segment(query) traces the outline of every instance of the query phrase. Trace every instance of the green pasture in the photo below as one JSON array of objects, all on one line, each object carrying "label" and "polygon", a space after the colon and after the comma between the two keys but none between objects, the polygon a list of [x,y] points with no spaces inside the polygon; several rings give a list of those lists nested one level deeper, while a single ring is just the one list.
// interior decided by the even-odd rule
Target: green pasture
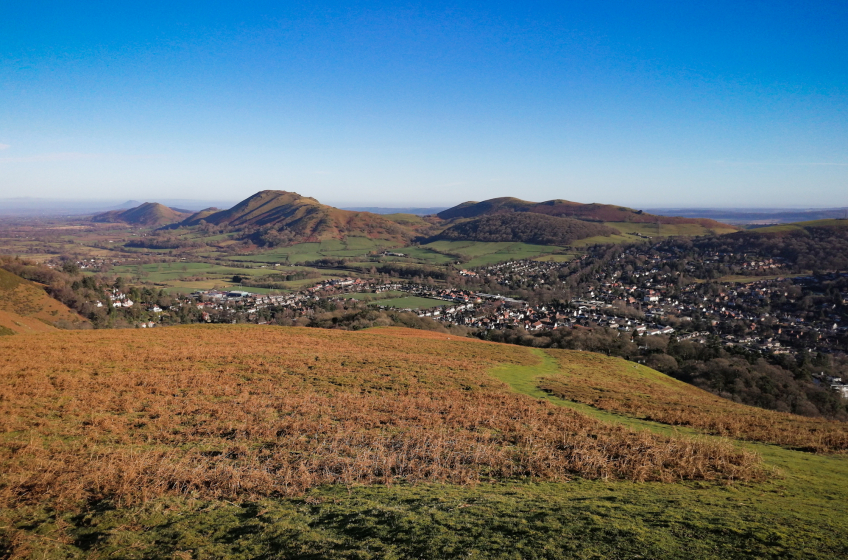
[{"label": "green pasture", "polygon": [[[489,242],[440,240],[418,247],[422,251],[427,250],[449,261],[454,260],[437,252],[459,255],[471,259],[462,265],[468,268],[489,265],[512,260],[530,259],[545,255],[550,255],[560,253],[564,251],[563,247],[537,245],[518,242]],[[399,250],[407,253],[408,248]],[[435,258],[432,264],[442,264],[436,262]],[[420,253],[426,260],[426,254]]]},{"label": "green pasture", "polygon": [[280,267],[256,268],[249,268],[229,267],[215,264],[198,262],[164,262],[160,263],[115,266],[109,272],[120,275],[141,276],[143,280],[158,283],[166,283],[176,281],[183,277],[198,276],[213,276],[217,278],[229,280],[233,275],[246,276],[264,275],[278,271]]},{"label": "green pasture", "polygon": [[229,257],[229,260],[245,262],[266,263],[286,263],[293,264],[327,258],[348,258],[363,257],[373,251],[378,251],[395,246],[390,241],[360,237],[349,237],[343,240],[332,239],[319,242],[301,243],[286,247],[279,247],[252,255]]},{"label": "green pasture", "polygon": [[427,264],[434,265],[446,265],[453,262],[457,259],[449,255],[442,254],[433,250],[426,246],[410,246],[395,250],[409,256],[404,258],[384,257],[382,259],[388,261],[406,261],[410,259],[420,261]]},{"label": "green pasture", "polygon": [[541,262],[556,262],[560,263],[569,262],[575,259],[577,255],[571,254],[556,254],[554,255],[546,255],[534,258],[533,260]]},{"label": "green pasture", "polygon": [[[178,293],[189,293],[197,290],[220,289],[238,289],[255,293],[276,293],[282,290],[256,287],[245,287],[232,281],[233,276],[240,276],[262,281],[264,276],[294,274],[300,272],[317,272],[317,277],[284,281],[271,277],[268,281],[284,284],[286,290],[298,290],[312,285],[322,280],[349,276],[349,272],[293,266],[256,265],[250,268],[244,268],[197,262],[168,262],[139,265],[124,265],[115,267],[110,271],[116,274],[140,278],[142,282],[151,283]],[[201,279],[190,279],[198,276]]]},{"label": "green pasture", "polygon": [[450,304],[449,302],[427,298],[411,296],[404,296],[395,298],[378,300],[371,302],[371,305],[386,306],[401,309],[428,309]]},{"label": "green pasture", "polygon": [[378,293],[362,292],[345,294],[341,297],[348,299],[354,299],[360,301],[378,301],[395,299],[405,295],[405,292],[392,290]]}]

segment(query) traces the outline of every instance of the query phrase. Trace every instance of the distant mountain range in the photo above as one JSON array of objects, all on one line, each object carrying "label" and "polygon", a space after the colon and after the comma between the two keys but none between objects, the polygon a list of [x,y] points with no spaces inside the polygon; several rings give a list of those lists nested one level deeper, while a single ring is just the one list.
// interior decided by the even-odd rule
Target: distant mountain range
[{"label": "distant mountain range", "polygon": [[[84,216],[114,210],[130,209],[138,206],[142,203],[133,199],[122,202],[118,200],[88,200],[50,199],[30,197],[17,197],[15,198],[0,198],[0,216],[16,216],[29,217],[42,216],[46,217],[55,216]],[[225,207],[232,205],[232,201],[201,201],[189,199],[164,199],[157,202],[169,207],[195,211],[214,205]]]},{"label": "distant mountain range", "polygon": [[94,222],[118,222],[149,227],[181,228],[202,226],[220,228],[241,233],[241,237],[263,247],[355,237],[386,240],[397,244],[436,239],[482,241],[522,242],[549,245],[567,245],[575,241],[592,237],[606,237],[639,229],[630,224],[684,226],[689,227],[693,235],[714,232],[723,233],[737,229],[710,219],[661,216],[625,207],[601,204],[584,204],[563,200],[554,200],[538,203],[508,197],[466,202],[433,214],[430,207],[424,216],[407,213],[378,213],[334,208],[294,192],[266,190],[249,197],[228,209],[209,208],[196,212],[149,202],[129,209],[113,210],[95,215]]}]

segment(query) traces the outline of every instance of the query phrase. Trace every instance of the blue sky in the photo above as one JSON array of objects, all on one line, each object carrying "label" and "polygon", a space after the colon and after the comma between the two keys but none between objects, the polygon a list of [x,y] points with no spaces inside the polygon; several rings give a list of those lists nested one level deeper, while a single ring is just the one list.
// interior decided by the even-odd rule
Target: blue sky
[{"label": "blue sky", "polygon": [[334,205],[435,206],[502,196],[625,204],[631,206],[848,206],[848,2],[672,2],[438,3],[312,2],[307,7],[258,2],[0,2],[0,196],[131,199],[181,198],[238,200],[264,188],[292,190]]}]

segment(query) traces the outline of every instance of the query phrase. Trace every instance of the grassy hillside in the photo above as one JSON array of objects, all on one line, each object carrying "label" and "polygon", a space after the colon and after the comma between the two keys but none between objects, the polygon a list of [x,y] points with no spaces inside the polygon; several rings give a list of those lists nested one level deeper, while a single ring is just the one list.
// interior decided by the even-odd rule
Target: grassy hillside
[{"label": "grassy hillside", "polygon": [[44,332],[56,330],[55,324],[68,325],[85,322],[80,316],[64,305],[52,298],[38,285],[23,279],[10,272],[0,268],[0,335],[6,334]]},{"label": "grassy hillside", "polygon": [[848,551],[848,456],[819,455],[751,442],[737,443],[655,423],[638,410],[633,418],[557,398],[537,388],[550,379],[576,387],[587,381],[642,399],[640,390],[655,399],[694,397],[685,387],[657,373],[616,359],[582,353],[533,350],[405,329],[379,329],[360,332],[230,326],[204,326],[136,331],[85,331],[0,339],[0,466],[0,548],[5,556],[52,558],[89,557],[276,558],[485,558],[843,558]]},{"label": "grassy hillside", "polygon": [[495,242],[521,242],[542,245],[554,245],[559,246],[568,245],[578,240],[600,236],[608,236],[618,233],[615,229],[603,225],[567,218],[562,218],[527,212],[487,215],[451,226],[438,234],[437,238],[448,240]]},{"label": "grassy hillside", "polygon": [[108,223],[121,222],[134,225],[153,227],[158,227],[178,222],[184,220],[189,215],[158,203],[151,203],[147,202],[137,207],[125,210],[117,210],[98,214],[93,217],[91,221],[98,222],[104,222]]}]

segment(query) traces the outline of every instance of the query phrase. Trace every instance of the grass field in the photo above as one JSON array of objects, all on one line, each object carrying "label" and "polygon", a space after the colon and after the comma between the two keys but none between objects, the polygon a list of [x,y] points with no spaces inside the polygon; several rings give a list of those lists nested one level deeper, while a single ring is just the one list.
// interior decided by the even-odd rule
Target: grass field
[{"label": "grass field", "polygon": [[722,234],[735,232],[738,228],[730,227],[720,227],[710,229],[698,224],[668,224],[646,223],[620,222],[605,222],[605,225],[612,227],[618,230],[623,234],[636,233],[643,235],[654,237],[685,236],[700,236],[715,233]]},{"label": "grass field", "polygon": [[495,264],[512,260],[529,259],[563,252],[562,247],[536,245],[514,242],[486,242],[464,241],[450,241],[442,240],[419,246],[417,251],[413,248],[407,248],[399,250],[433,264],[441,264],[452,260],[441,253],[457,254],[472,259],[462,265],[470,268]]},{"label": "grass field", "polygon": [[449,302],[434,299],[411,296],[404,296],[390,299],[382,299],[371,303],[371,305],[387,306],[399,309],[428,309],[449,304]]},{"label": "grass field", "polygon": [[573,377],[581,383],[595,375],[607,383],[620,377],[647,380],[647,387],[677,387],[661,374],[611,358],[499,345],[420,331],[376,329],[355,333],[302,329],[221,326],[159,329],[148,332],[98,331],[0,338],[0,461],[0,497],[0,553],[7,557],[92,558],[615,558],[844,558],[848,553],[848,458],[698,434],[693,427],[676,427],[560,399],[539,389],[540,379]]},{"label": "grass field", "polygon": [[[150,283],[167,290],[182,293],[188,293],[199,290],[236,288],[253,293],[276,293],[282,290],[257,287],[248,287],[232,281],[234,276],[247,277],[262,281],[264,276],[275,275],[269,280],[282,284],[285,290],[297,290],[310,286],[323,279],[346,277],[351,274],[347,271],[342,271],[296,266],[255,265],[250,268],[245,268],[198,262],[164,262],[150,264],[117,266],[112,269],[112,273],[138,278],[143,282]],[[312,277],[280,282],[279,275],[290,275],[304,272],[315,273]]]},{"label": "grass field", "polygon": [[272,268],[250,268],[230,267],[200,262],[164,262],[160,263],[116,266],[112,268],[110,272],[120,275],[139,276],[145,281],[160,283],[168,283],[184,277],[195,276],[205,276],[228,281],[233,275],[248,276],[266,275],[272,272],[279,272],[292,269],[283,267]]},{"label": "grass field", "polygon": [[348,299],[353,299],[361,301],[369,301],[393,299],[404,296],[406,292],[396,291],[392,290],[378,293],[372,293],[366,292],[345,294],[342,296]]},{"label": "grass field", "polygon": [[294,264],[326,258],[346,258],[365,257],[369,252],[376,251],[398,246],[389,241],[362,237],[349,237],[343,240],[334,239],[311,243],[301,243],[286,247],[281,247],[253,255],[230,257],[229,260],[245,262],[266,263],[283,263]]},{"label": "grass field", "polygon": [[816,220],[803,222],[799,222],[762,227],[751,227],[748,231],[763,233],[777,233],[802,230],[806,227],[848,227],[848,220],[842,219],[824,219],[820,220]]}]

